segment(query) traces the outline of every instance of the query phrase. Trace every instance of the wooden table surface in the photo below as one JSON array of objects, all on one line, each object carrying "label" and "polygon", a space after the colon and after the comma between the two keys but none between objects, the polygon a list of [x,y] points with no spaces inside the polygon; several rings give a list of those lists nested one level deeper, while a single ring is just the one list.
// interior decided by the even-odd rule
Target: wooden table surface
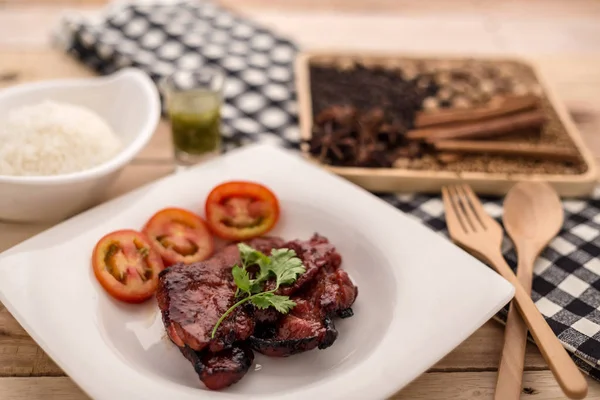
[{"label": "wooden table surface", "polygon": [[[500,2],[472,0],[415,2],[404,0],[340,0],[324,2],[319,0],[222,0],[227,7],[238,8],[252,18],[269,25],[295,39],[305,48],[361,48],[395,51],[523,55],[536,62],[566,104],[596,159],[600,158],[600,3],[596,1],[510,1]],[[104,0],[0,0],[0,76],[16,74],[16,81],[0,81],[4,86],[27,81],[70,76],[88,76],[91,72],[49,45],[48,35],[65,6],[92,13]],[[455,350],[397,395],[393,399],[492,399],[501,350],[503,326],[490,320]],[[0,303],[0,399],[86,399],[85,395],[35,343]],[[111,198],[170,173],[174,170],[167,124],[162,123],[150,144],[124,171],[106,196]],[[523,398],[539,400],[564,398],[536,347],[528,343]],[[0,223],[0,252],[49,227],[42,225],[13,225]],[[600,399],[600,384],[590,380],[590,399]]]}]

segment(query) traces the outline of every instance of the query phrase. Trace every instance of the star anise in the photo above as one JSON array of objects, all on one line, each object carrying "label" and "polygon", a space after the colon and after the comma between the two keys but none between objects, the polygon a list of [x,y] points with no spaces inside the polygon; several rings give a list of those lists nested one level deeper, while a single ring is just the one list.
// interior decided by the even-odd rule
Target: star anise
[{"label": "star anise", "polygon": [[310,147],[311,153],[323,163],[335,165],[370,167],[389,167],[397,157],[396,151],[403,152],[411,157],[415,156],[420,150],[410,143],[405,142],[402,138],[407,129],[395,118],[389,116],[379,107],[372,108],[365,111],[359,111],[354,107],[343,105],[335,105],[325,109],[316,116]]}]

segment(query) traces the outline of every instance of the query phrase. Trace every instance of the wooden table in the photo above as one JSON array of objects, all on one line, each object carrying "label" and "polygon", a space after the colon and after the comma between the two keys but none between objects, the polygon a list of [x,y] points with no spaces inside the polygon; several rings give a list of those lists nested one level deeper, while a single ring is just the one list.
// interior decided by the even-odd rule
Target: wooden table
[{"label": "wooden table", "polygon": [[[401,0],[349,0],[325,2],[317,0],[224,0],[227,6],[242,8],[244,13],[289,35],[306,48],[340,47],[374,48],[387,51],[464,52],[482,54],[501,53],[523,54],[535,60],[566,103],[596,158],[600,159],[600,9],[600,3],[591,1],[500,2],[463,0],[456,2],[435,1],[426,3]],[[47,33],[65,5],[90,10],[104,0],[0,0],[0,76],[15,72],[18,79],[0,85],[58,77],[91,75],[88,70],[47,44]],[[491,320],[430,370],[393,398],[398,399],[492,399],[501,349],[503,326]],[[85,399],[86,395],[49,359],[0,303],[0,399]],[[127,167],[106,198],[119,195],[172,172],[174,168],[167,125],[162,123],[148,147]],[[528,343],[523,399],[560,399],[564,398],[536,347]],[[12,225],[0,223],[0,252],[46,228],[42,225]],[[600,384],[590,380],[590,399],[600,399]],[[331,34],[321,35],[322,29],[329,29]]]}]

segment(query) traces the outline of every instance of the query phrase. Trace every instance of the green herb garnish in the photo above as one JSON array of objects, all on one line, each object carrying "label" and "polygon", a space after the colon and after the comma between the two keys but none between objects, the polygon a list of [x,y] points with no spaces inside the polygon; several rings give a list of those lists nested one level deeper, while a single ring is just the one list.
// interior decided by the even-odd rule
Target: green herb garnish
[{"label": "green herb garnish", "polygon": [[[288,285],[294,283],[299,275],[306,271],[301,261],[296,255],[295,251],[290,249],[274,249],[269,256],[241,242],[238,246],[241,257],[241,266],[235,265],[232,269],[233,278],[237,288],[235,297],[244,297],[226,311],[219,319],[213,329],[211,337],[214,338],[217,329],[226,317],[236,308],[249,301],[260,309],[272,307],[285,315],[297,304],[287,296],[275,295],[274,293],[282,285]],[[250,275],[246,268],[251,265],[258,265],[260,269],[253,280]],[[264,291],[264,284],[271,277],[275,278],[275,286],[272,290]]]}]

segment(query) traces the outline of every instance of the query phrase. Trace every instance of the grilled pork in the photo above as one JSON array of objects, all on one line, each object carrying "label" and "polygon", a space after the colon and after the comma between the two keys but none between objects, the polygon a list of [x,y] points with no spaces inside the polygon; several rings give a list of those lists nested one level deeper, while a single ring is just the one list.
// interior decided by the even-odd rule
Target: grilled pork
[{"label": "grilled pork", "polygon": [[[305,265],[316,266],[313,278],[291,296],[296,305],[289,314],[283,316],[275,323],[259,323],[254,333],[250,338],[250,342],[254,350],[269,356],[284,357],[317,348],[323,349],[331,346],[336,339],[338,334],[331,317],[339,313],[347,315],[352,312],[350,308],[354,302],[358,293],[358,289],[352,282],[346,272],[340,268],[341,258],[332,245],[325,238],[316,235],[308,242],[303,242],[302,251],[295,250]],[[309,242],[314,242],[316,247],[310,248]]]},{"label": "grilled pork", "polygon": [[180,348],[182,353],[192,364],[200,379],[208,389],[219,390],[227,387],[239,381],[247,372],[253,363],[254,359],[254,355],[251,349],[246,345],[235,345],[231,348],[217,353],[212,353],[206,350],[198,352],[186,346]]},{"label": "grilled pork", "polygon": [[[231,272],[232,266],[241,262],[237,245],[229,245],[208,260],[190,265],[177,264],[160,272],[157,294],[158,303],[167,332],[171,340],[179,347],[187,346],[196,351],[200,351],[207,347],[214,353],[229,347],[235,342],[247,339],[253,333],[255,322],[243,307],[238,307],[225,319],[216,332],[215,339],[211,338],[213,328],[219,319],[235,302],[235,286]],[[276,238],[261,238],[248,241],[249,245],[267,253],[273,248],[282,246],[283,240]]]},{"label": "grilled pork", "polygon": [[315,234],[308,241],[298,240],[290,241],[284,244],[283,247],[291,249],[295,251],[297,256],[301,259],[306,270],[292,285],[283,286],[278,289],[277,294],[286,295],[291,295],[313,280],[322,267],[327,266],[334,268],[338,268],[341,264],[342,260],[341,256],[336,250],[334,246],[325,237]]},{"label": "grilled pork", "polygon": [[[208,260],[190,265],[174,265],[160,273],[157,299],[168,335],[184,355],[193,365],[201,380],[209,389],[218,390],[235,383],[241,379],[253,363],[254,355],[250,347],[268,356],[283,357],[318,348],[324,349],[332,345],[338,336],[333,321],[334,316],[347,317],[352,315],[352,306],[358,293],[357,288],[341,268],[341,256],[327,239],[315,234],[309,241],[296,240],[285,243],[281,238],[269,237],[254,239],[246,243],[252,247],[268,255],[275,248],[292,248],[302,260],[306,270],[292,285],[279,287],[278,294],[290,296],[297,304],[288,314],[282,315],[272,308],[261,310],[249,303],[235,309],[221,324],[212,339],[212,330],[221,316],[238,300],[235,296],[236,287],[231,272],[233,266],[240,263],[240,255],[237,245],[229,245]],[[274,282],[267,282],[265,289],[274,288]]]}]

